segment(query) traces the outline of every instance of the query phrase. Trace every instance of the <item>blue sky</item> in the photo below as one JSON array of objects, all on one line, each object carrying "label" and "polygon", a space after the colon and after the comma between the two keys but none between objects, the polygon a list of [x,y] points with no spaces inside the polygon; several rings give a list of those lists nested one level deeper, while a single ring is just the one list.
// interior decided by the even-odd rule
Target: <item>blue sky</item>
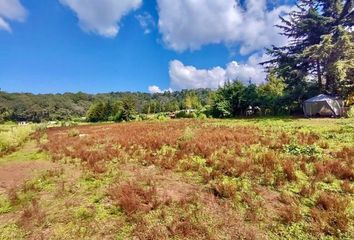
[{"label": "blue sky", "polygon": [[215,88],[223,84],[226,80],[237,79],[259,83],[264,81],[265,75],[258,63],[268,57],[264,55],[264,48],[273,44],[281,45],[286,44],[286,39],[277,34],[278,30],[273,25],[277,23],[279,14],[286,14],[291,8],[289,1],[246,0],[239,3],[234,0],[194,0],[65,0],[0,0],[0,88],[5,91],[43,93],[72,92],[82,91],[92,93],[118,91],[129,91],[158,92],[167,89],[177,90],[185,88],[210,87]]}]

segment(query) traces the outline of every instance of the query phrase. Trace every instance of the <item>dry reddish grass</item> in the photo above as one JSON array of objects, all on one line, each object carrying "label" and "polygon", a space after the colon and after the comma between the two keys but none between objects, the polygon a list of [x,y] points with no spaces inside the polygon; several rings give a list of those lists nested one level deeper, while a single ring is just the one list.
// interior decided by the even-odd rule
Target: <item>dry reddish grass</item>
[{"label": "dry reddish grass", "polygon": [[315,172],[316,180],[322,180],[329,175],[333,175],[338,178],[344,180],[348,180],[353,181],[354,179],[354,171],[351,166],[352,166],[352,164],[350,165],[345,162],[342,160],[329,160],[331,161],[327,161],[315,163]]},{"label": "dry reddish grass", "polygon": [[352,194],[354,193],[354,188],[351,186],[350,181],[346,180],[341,184],[342,191],[345,193]]},{"label": "dry reddish grass", "polygon": [[161,203],[158,201],[156,187],[152,186],[144,188],[134,181],[130,181],[128,182],[124,182],[111,188],[109,193],[113,201],[117,203],[124,211],[128,216],[132,216],[134,214],[138,212],[147,212],[157,207]]},{"label": "dry reddish grass", "polygon": [[311,145],[316,143],[320,138],[321,137],[317,134],[312,132],[310,133],[301,133],[297,134],[297,138],[300,144],[305,145]]},{"label": "dry reddish grass", "polygon": [[288,160],[283,163],[283,169],[286,176],[286,179],[289,181],[296,181],[297,179],[297,177],[295,173],[295,165],[293,161],[292,160]]},{"label": "dry reddish grass", "polygon": [[[281,192],[286,183],[301,184],[297,178],[296,171],[301,171],[308,176],[308,182],[302,187],[297,200],[284,195],[278,199],[268,198],[276,202],[273,207],[274,216],[266,218],[279,221],[284,224],[290,224],[304,219],[300,211],[303,204],[299,201],[301,197],[306,198],[316,195],[316,182],[331,179],[338,179],[342,181],[341,188],[343,194],[349,194],[353,192],[351,185],[354,178],[353,164],[354,148],[346,147],[335,153],[329,153],[329,145],[315,133],[295,133],[275,132],[271,130],[261,130],[255,127],[233,127],[204,125],[195,120],[181,121],[177,120],[166,122],[137,122],[126,124],[101,125],[76,127],[80,135],[69,134],[70,129],[64,128],[47,129],[48,142],[41,147],[57,159],[64,157],[78,158],[95,173],[102,173],[106,171],[106,162],[115,159],[122,161],[130,159],[140,162],[142,166],[154,165],[160,167],[166,174],[172,170],[178,170],[198,173],[210,195],[222,201],[231,202],[239,190],[236,184],[223,182],[224,177],[228,176],[232,179],[247,179],[269,191],[273,190]],[[123,209],[126,214],[131,217],[151,211],[165,204],[159,188],[154,183],[139,179],[135,179],[118,184],[110,188],[109,193],[112,200]],[[349,220],[344,213],[348,206],[340,195],[325,197],[321,195],[311,213],[314,231],[332,235],[338,230],[346,231]],[[194,239],[198,235],[207,239],[211,237],[202,225],[195,225],[191,219],[176,219],[171,226],[167,226],[147,228],[142,219],[138,221],[135,235],[142,239],[167,239],[172,235]],[[283,150],[284,145],[291,143],[295,135],[300,145],[320,144],[325,151],[325,158],[315,155],[286,155]],[[260,216],[256,212],[266,210],[264,206],[270,206],[270,202],[266,202],[263,207],[259,201],[254,201],[251,195],[241,194],[241,199],[246,207],[245,218],[252,223],[261,221]],[[262,144],[259,151],[247,151],[247,147],[258,143]],[[203,158],[202,166],[198,163],[193,162],[193,156],[198,156]],[[174,188],[175,181],[167,184],[163,188]],[[225,220],[228,216],[218,213],[219,217]],[[333,202],[341,207],[335,207],[327,202]],[[234,227],[229,225],[229,230]]]},{"label": "dry reddish grass", "polygon": [[331,193],[332,194],[326,193],[322,193],[317,200],[315,207],[311,209],[311,215],[313,219],[313,230],[316,232],[321,232],[325,233],[329,235],[337,235],[340,233],[339,231],[343,232],[347,231],[348,227],[349,219],[348,215],[346,211],[350,202],[350,200],[341,196],[337,194]]},{"label": "dry reddish grass", "polygon": [[31,227],[40,225],[44,222],[45,218],[45,214],[40,208],[37,200],[35,199],[33,199],[31,203],[31,205],[24,209],[18,222],[19,225],[25,228],[31,228]]},{"label": "dry reddish grass", "polygon": [[197,155],[205,158],[206,159],[210,159],[214,153],[222,147],[234,153],[235,156],[240,155],[241,148],[244,146],[254,144],[260,141],[260,137],[258,135],[258,129],[249,127],[243,127],[233,128],[222,126],[218,127],[210,126],[199,127],[194,137],[191,140],[179,142],[180,156]]},{"label": "dry reddish grass", "polygon": [[299,221],[302,218],[300,210],[298,201],[293,198],[290,196],[285,194],[281,194],[278,200],[283,204],[280,208],[278,213],[281,221],[286,224],[291,224],[291,223]]},{"label": "dry reddish grass", "polygon": [[173,123],[138,123],[86,126],[76,127],[81,135],[72,137],[68,133],[71,129],[61,128],[50,128],[47,132],[49,142],[41,147],[45,150],[51,152],[55,159],[59,159],[65,156],[73,158],[78,158],[85,162],[92,169],[97,172],[101,172],[105,170],[98,163],[102,161],[112,160],[114,158],[118,158],[126,153],[131,154],[135,153],[139,149],[145,149],[148,153],[155,152],[165,145],[176,146],[177,142],[183,131],[188,124],[188,122],[177,121]]},{"label": "dry reddish grass", "polygon": [[281,221],[285,223],[286,224],[291,224],[291,223],[300,221],[302,217],[300,212],[300,208],[297,206],[291,205],[287,205],[289,206],[283,206],[280,210],[279,214]]},{"label": "dry reddish grass", "polygon": [[[41,146],[43,149],[52,153],[54,160],[60,159],[65,156],[73,158],[78,158],[85,162],[89,168],[98,173],[105,171],[103,165],[98,164],[101,162],[118,158],[126,154],[133,155],[140,151],[145,162],[157,165],[167,169],[174,169],[179,160],[194,155],[202,156],[208,160],[212,159],[214,153],[222,146],[226,149],[233,151],[235,154],[239,154],[243,146],[249,145],[257,143],[260,139],[257,134],[257,129],[244,127],[236,128],[205,126],[201,126],[197,128],[191,139],[184,140],[183,136],[186,126],[197,125],[200,123],[192,121],[177,121],[162,123],[144,122],[124,124],[117,124],[97,126],[84,126],[75,128],[80,132],[80,136],[72,136],[68,133],[71,129],[59,128],[48,129],[47,133],[49,142]],[[161,156],[157,156],[157,152],[164,146],[170,146],[176,148],[176,152],[168,152]],[[225,163],[224,169],[231,165],[235,165],[235,162]],[[222,160],[226,154],[217,157]]]},{"label": "dry reddish grass", "polygon": [[343,160],[349,164],[353,164],[354,162],[354,147],[345,147],[340,151],[335,153],[335,155],[338,159]]}]

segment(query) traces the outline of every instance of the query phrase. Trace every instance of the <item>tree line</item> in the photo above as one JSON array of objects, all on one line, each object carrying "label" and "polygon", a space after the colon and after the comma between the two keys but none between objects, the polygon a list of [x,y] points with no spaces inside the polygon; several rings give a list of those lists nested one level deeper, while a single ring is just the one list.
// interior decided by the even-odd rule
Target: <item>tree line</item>
[{"label": "tree line", "polygon": [[185,109],[197,108],[195,106],[205,106],[210,100],[211,89],[196,89],[194,90],[188,90],[151,94],[148,93],[114,92],[103,94],[70,93],[58,94],[41,94],[0,92],[0,122],[9,121],[27,121],[31,122],[54,121],[81,120],[86,117],[91,121],[122,120],[128,120],[137,114],[151,114],[163,112],[172,112]]}]

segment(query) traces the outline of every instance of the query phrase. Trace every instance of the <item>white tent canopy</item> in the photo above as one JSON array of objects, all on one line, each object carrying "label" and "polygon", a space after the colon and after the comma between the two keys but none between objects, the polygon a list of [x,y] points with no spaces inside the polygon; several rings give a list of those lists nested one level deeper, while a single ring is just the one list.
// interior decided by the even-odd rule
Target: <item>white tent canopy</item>
[{"label": "white tent canopy", "polygon": [[305,114],[305,116],[309,117],[314,116],[341,116],[343,113],[343,101],[336,98],[323,94],[319,94],[321,95],[316,96],[305,101],[303,105],[303,109]]}]

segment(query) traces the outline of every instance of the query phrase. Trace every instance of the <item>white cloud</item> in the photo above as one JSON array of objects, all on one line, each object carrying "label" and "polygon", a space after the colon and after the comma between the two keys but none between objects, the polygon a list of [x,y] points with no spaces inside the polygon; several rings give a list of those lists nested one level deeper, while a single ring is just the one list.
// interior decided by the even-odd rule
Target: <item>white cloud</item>
[{"label": "white cloud", "polygon": [[241,44],[240,53],[246,55],[273,44],[280,45],[286,43],[286,38],[278,34],[278,30],[273,26],[279,22],[279,15],[287,13],[291,10],[291,6],[279,6],[271,10],[267,10],[267,5],[266,0],[246,0],[245,6],[241,6],[239,1],[233,0],[176,0],[172,1],[168,0],[157,0],[158,5],[159,21],[158,26],[164,42],[168,47],[176,51],[193,50],[198,49],[207,44],[215,44],[222,43],[230,45]]},{"label": "white cloud", "polygon": [[259,63],[266,60],[266,56],[253,55],[249,59],[246,64],[240,64],[235,61],[230,62],[225,68],[219,66],[209,69],[198,69],[193,66],[186,66],[181,62],[177,60],[170,61],[169,72],[171,89],[178,90],[182,89],[205,88],[210,88],[215,89],[225,84],[226,80],[227,81],[239,80],[246,84],[248,84],[250,80],[252,83],[259,84],[265,81],[266,77],[266,74],[263,68]]},{"label": "white cloud", "polygon": [[142,13],[144,14],[139,14],[135,16],[140,25],[143,29],[144,30],[144,34],[148,34],[153,30],[151,29],[155,28],[156,24],[152,16],[147,12]]},{"label": "white cloud", "polygon": [[170,62],[169,70],[169,74],[171,82],[171,87],[177,90],[181,89],[204,88],[216,88],[224,84],[226,71],[220,67],[215,67],[211,69],[198,69],[193,66],[186,66],[181,62],[177,60],[174,60]]},{"label": "white cloud", "polygon": [[27,15],[27,12],[20,2],[19,0],[0,0],[0,30],[2,29],[11,32],[12,30],[10,25],[7,21],[17,21],[22,22],[26,19]]},{"label": "white cloud", "polygon": [[162,92],[160,88],[158,86],[154,85],[148,87],[149,92],[153,94],[156,93],[161,93]]},{"label": "white cloud", "polygon": [[127,14],[131,11],[136,9],[141,6],[142,0],[59,0],[62,4],[67,6],[71,8],[76,14],[79,20],[79,25],[84,31],[91,32],[101,35],[105,37],[115,37],[119,32],[119,23],[122,17]]},{"label": "white cloud", "polygon": [[152,85],[148,87],[148,91],[152,94],[159,93],[169,92],[173,92],[174,91],[170,88],[162,90],[160,89],[161,88],[155,85]]}]

